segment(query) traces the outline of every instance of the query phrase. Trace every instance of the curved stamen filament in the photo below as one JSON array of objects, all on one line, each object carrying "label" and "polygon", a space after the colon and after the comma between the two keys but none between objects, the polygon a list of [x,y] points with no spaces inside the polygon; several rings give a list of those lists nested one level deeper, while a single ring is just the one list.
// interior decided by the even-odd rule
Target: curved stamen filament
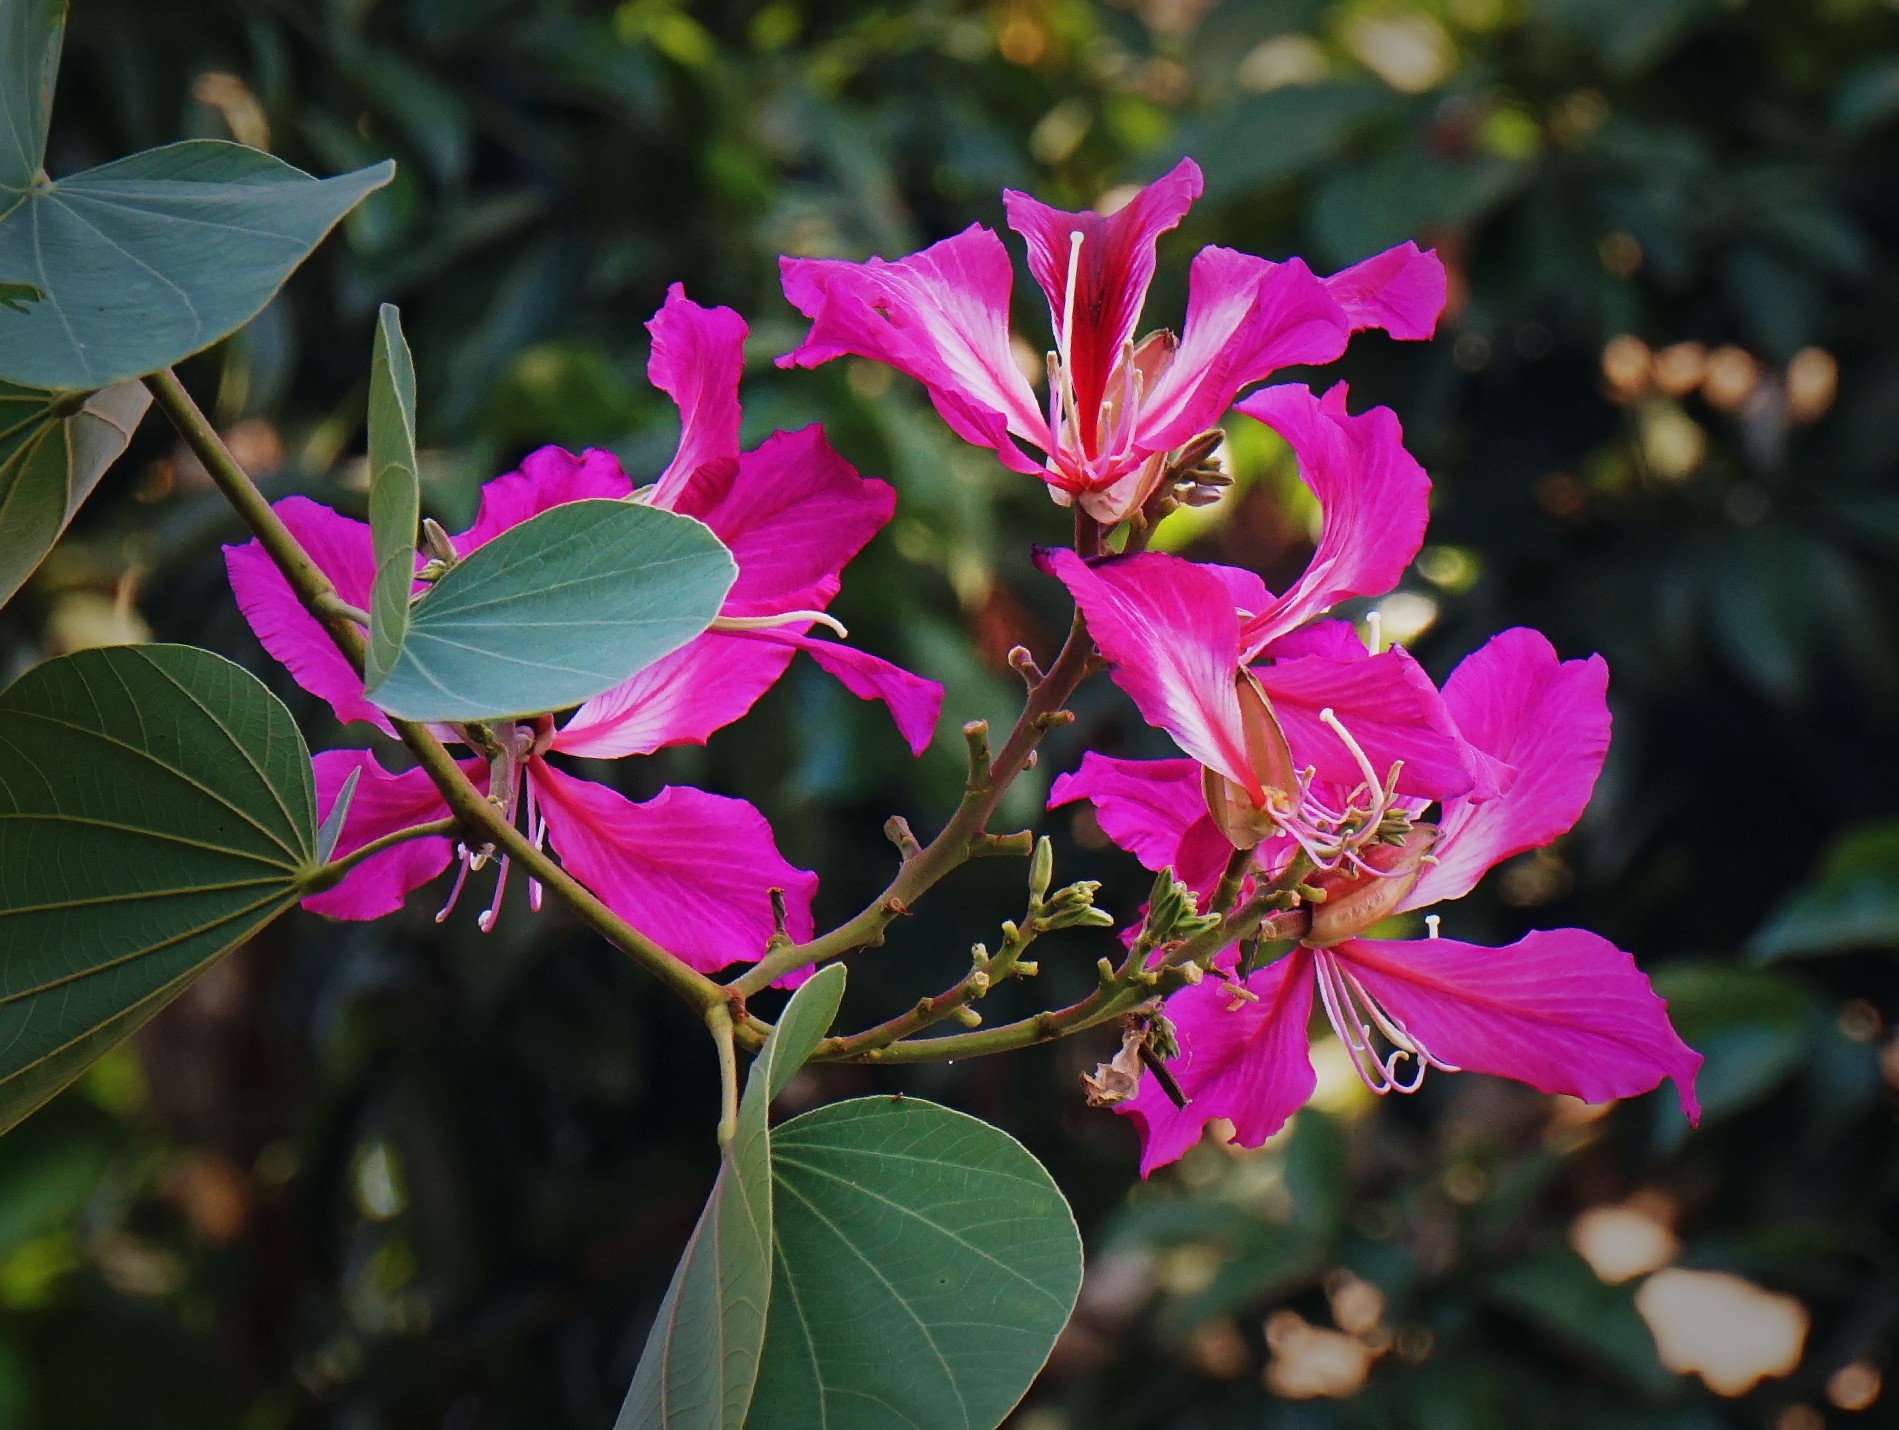
[{"label": "curved stamen filament", "polygon": [[716,631],[739,632],[770,629],[798,623],[815,623],[824,625],[842,639],[848,638],[848,631],[842,623],[825,612],[810,610],[796,610],[769,616],[739,617],[718,616],[714,619],[709,628]]},{"label": "curved stamen filament", "polygon": [[478,916],[477,923],[479,930],[485,934],[491,932],[499,915],[505,893],[510,862],[510,855],[503,854],[498,863],[496,887],[491,905]]},{"label": "curved stamen filament", "polygon": [[[1351,1056],[1355,1071],[1368,1089],[1381,1097],[1391,1092],[1410,1093],[1417,1090],[1429,1068],[1451,1073],[1461,1070],[1434,1056],[1401,1020],[1380,1005],[1353,973],[1345,969],[1328,949],[1313,949],[1316,980],[1329,1023]],[[1374,1039],[1374,1028],[1393,1049],[1381,1057]],[[1408,1059],[1414,1064],[1415,1072],[1407,1081],[1399,1076],[1399,1067]]]},{"label": "curved stamen filament", "polygon": [[446,921],[456,904],[464,885],[472,863],[472,857],[465,844],[457,844],[458,871],[447,901],[435,916],[435,923],[440,924]]}]

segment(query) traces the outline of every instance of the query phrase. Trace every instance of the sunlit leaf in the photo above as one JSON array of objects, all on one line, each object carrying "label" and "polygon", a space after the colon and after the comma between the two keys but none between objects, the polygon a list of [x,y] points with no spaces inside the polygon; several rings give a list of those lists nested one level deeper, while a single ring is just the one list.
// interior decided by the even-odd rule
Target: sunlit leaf
[{"label": "sunlit leaf", "polygon": [[974,1118],[916,1099],[877,1097],[824,1106],[781,1125],[772,1136],[774,1264],[770,1318],[748,1430],[889,1430],[991,1430],[1011,1411],[1040,1370],[1073,1308],[1081,1280],[1082,1247],[1072,1214],[1046,1170],[1008,1134]]},{"label": "sunlit leaf", "polygon": [[0,383],[0,605],[10,599],[46,556],[106,469],[122,454],[151,400],[148,390],[133,381],[90,394],[53,394]]},{"label": "sunlit leaf", "polygon": [[810,978],[794,995],[750,1070],[734,1139],[726,1151],[712,1194],[676,1269],[616,1423],[616,1430],[736,1430],[745,1423],[766,1330],[765,1314],[771,1296],[773,1211],[771,1139],[766,1120],[770,1101],[817,1046],[835,1017],[845,983],[844,967],[834,963]]},{"label": "sunlit leaf", "polygon": [[310,755],[289,713],[255,678],[219,656],[192,647],[157,645],[88,650],[45,662],[0,693],[0,1131],[16,1124],[179,993],[209,965],[288,907],[315,866],[315,798]]},{"label": "sunlit leaf", "polygon": [[43,293],[41,300],[0,322],[0,378],[38,388],[91,390],[152,372],[212,345],[255,317],[341,217],[394,174],[389,162],[321,181],[263,152],[225,141],[195,140],[146,151],[49,184],[35,181],[0,191],[0,278],[31,283]]},{"label": "sunlit leaf", "polygon": [[635,503],[588,499],[556,506],[493,539],[448,571],[410,611],[408,632],[388,676],[365,689],[378,706],[398,717],[421,721],[463,721],[523,715],[572,706],[612,687],[706,630],[738,573],[731,555],[706,526],[695,520]]},{"label": "sunlit leaf", "polygon": [[412,360],[395,305],[381,306],[374,345],[368,411],[369,516],[377,571],[371,595],[369,637],[365,654],[365,683],[372,688],[384,681],[395,664],[408,629],[420,508],[420,493],[415,441],[415,380]]}]

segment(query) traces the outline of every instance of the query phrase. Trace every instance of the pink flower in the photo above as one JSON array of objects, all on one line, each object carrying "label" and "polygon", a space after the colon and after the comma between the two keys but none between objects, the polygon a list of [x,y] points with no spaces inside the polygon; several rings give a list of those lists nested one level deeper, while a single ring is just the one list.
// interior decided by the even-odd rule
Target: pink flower
[{"label": "pink flower", "polygon": [[[638,494],[610,453],[540,449],[513,472],[485,484],[476,523],[451,540],[461,556],[554,505],[587,498],[638,499],[703,520],[732,551],[740,571],[721,611],[722,625],[586,703],[558,731],[548,718],[499,730],[515,780],[507,807],[524,815],[530,839],[550,842],[570,872],[624,918],[704,972],[760,955],[773,927],[768,889],[784,891],[789,935],[808,939],[816,877],[784,861],[763,818],[745,802],[678,787],[637,806],[603,786],[572,778],[546,761],[550,752],[597,758],[647,753],[669,744],[695,743],[744,714],[803,649],[860,697],[882,699],[915,753],[930,741],[942,689],[862,651],[806,634],[839,589],[841,569],[892,514],[894,495],[885,483],[861,478],[829,448],[818,427],[774,435],[755,451],[740,453],[738,392],[745,324],[728,309],[700,309],[675,286],[654,322],[650,377],[681,404],[682,436],[677,455],[656,483]],[[226,549],[227,567],[241,608],[265,647],[343,720],[391,726],[363,694],[361,681],[256,542]],[[336,851],[344,855],[383,835],[448,813],[421,770],[391,776],[362,751],[333,751],[316,757],[320,809],[327,814],[351,769],[362,772]],[[406,894],[440,874],[455,852],[446,838],[405,843],[363,862],[339,885],[305,903],[336,918],[371,919],[399,908]],[[366,607],[374,569],[368,527],[299,496],[275,507],[348,603]],[[463,848],[456,890],[482,857]],[[505,884],[505,859],[483,927],[491,925]],[[485,789],[490,763],[479,758],[465,766]]]},{"label": "pink flower", "polygon": [[813,324],[802,346],[779,362],[810,367],[847,353],[885,362],[923,383],[944,420],[967,441],[992,448],[1012,470],[1042,476],[1062,504],[1076,500],[1104,523],[1119,520],[1140,505],[1160,481],[1165,455],[1214,425],[1241,391],[1288,365],[1329,363],[1341,355],[1352,332],[1375,326],[1407,340],[1430,337],[1445,297],[1445,274],[1436,257],[1408,243],[1321,281],[1297,257],[1280,264],[1215,246],[1203,249],[1192,262],[1186,320],[1178,338],[1163,330],[1134,341],[1162,233],[1176,227],[1202,190],[1200,169],[1187,159],[1112,215],[1063,213],[1015,191],[1004,195],[1010,226],[1027,241],[1030,269],[1048,299],[1055,341],[1045,412],[1011,354],[1009,323],[1012,265],[997,234],[978,225],[897,262],[781,259],[785,295]]},{"label": "pink flower", "polygon": [[[1626,952],[1592,933],[1571,929],[1531,933],[1508,948],[1494,949],[1444,939],[1374,940],[1359,936],[1380,916],[1465,894],[1488,867],[1518,852],[1546,844],[1574,824],[1587,802],[1608,746],[1607,669],[1599,657],[1563,663],[1539,633],[1507,630],[1461,664],[1444,687],[1444,699],[1465,739],[1519,773],[1507,790],[1482,802],[1468,794],[1446,798],[1430,864],[1420,861],[1430,826],[1416,826],[1403,846],[1387,843],[1365,852],[1388,878],[1322,876],[1332,897],[1315,907],[1312,933],[1288,955],[1240,980],[1210,976],[1167,1001],[1183,1052],[1169,1067],[1188,1101],[1180,1108],[1150,1080],[1121,1109],[1134,1119],[1143,1139],[1143,1174],[1183,1155],[1213,1118],[1228,1119],[1241,1146],[1258,1146],[1307,1100],[1315,1086],[1306,1035],[1315,995],[1365,1083],[1378,1093],[1415,1090],[1427,1067],[1486,1072],[1595,1102],[1637,1095],[1672,1077],[1689,1119],[1699,1117],[1693,1086],[1700,1060],[1668,1023],[1665,1006]],[[1102,762],[1056,794],[1095,798],[1105,831],[1132,848],[1124,832],[1138,823],[1143,862],[1155,862],[1178,828],[1177,856],[1186,854],[1187,814],[1181,779],[1131,777],[1126,762]]]}]

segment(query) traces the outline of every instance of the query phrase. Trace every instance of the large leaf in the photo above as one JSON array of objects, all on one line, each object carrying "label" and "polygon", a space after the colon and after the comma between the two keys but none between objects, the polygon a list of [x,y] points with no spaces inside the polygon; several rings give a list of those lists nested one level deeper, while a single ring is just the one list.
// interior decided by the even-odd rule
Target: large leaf
[{"label": "large leaf", "polygon": [[369,514],[376,568],[370,608],[370,631],[365,656],[365,683],[372,687],[381,683],[393,668],[408,629],[420,508],[420,493],[415,441],[415,380],[411,356],[395,305],[382,304],[374,343],[368,413]]},{"label": "large leaf", "polygon": [[400,718],[421,721],[467,721],[533,714],[572,706],[616,685],[706,630],[738,573],[731,555],[707,527],[696,520],[636,503],[595,499],[557,505],[482,546],[452,569],[410,610],[408,632],[389,675],[365,689],[379,707]]},{"label": "large leaf", "polygon": [[1797,891],[1755,935],[1750,948],[1756,961],[1873,949],[1899,949],[1899,820],[1886,820],[1850,828],[1831,845],[1815,878]]},{"label": "large leaf", "polygon": [[14,1125],[172,998],[218,957],[255,933],[291,903],[314,868],[315,798],[310,756],[289,712],[256,679],[228,661],[197,648],[163,645],[86,650],[38,665],[0,695],[0,1132]]},{"label": "large leaf", "polygon": [[33,183],[40,175],[67,8],[64,0],[0,0],[0,189],[21,189]]},{"label": "large leaf", "polygon": [[1046,1170],[1012,1137],[974,1118],[914,1099],[878,1097],[824,1106],[780,1126],[773,1134],[774,1265],[771,1313],[747,1430],[993,1430],[1026,1392],[1072,1311],[1081,1281],[1082,1247],[1072,1214]]},{"label": "large leaf", "polygon": [[771,1137],[766,1121],[769,1104],[826,1033],[837,1010],[846,980],[843,966],[834,963],[810,978],[794,995],[750,1070],[734,1139],[727,1148],[711,1195],[676,1269],[616,1423],[616,1430],[738,1430],[745,1422],[766,1330],[766,1310],[771,1296],[773,1215]]},{"label": "large leaf", "polygon": [[195,140],[146,151],[52,183],[37,181],[0,190],[0,278],[33,285],[43,296],[23,314],[0,314],[0,378],[48,389],[93,389],[153,372],[217,342],[253,318],[338,221],[367,194],[387,183],[395,171],[390,161],[321,181],[263,152],[225,141]]},{"label": "large leaf", "polygon": [[140,383],[124,383],[80,398],[79,394],[57,395],[0,383],[0,605],[10,599],[45,557],[104,472],[123,452],[152,399]]}]

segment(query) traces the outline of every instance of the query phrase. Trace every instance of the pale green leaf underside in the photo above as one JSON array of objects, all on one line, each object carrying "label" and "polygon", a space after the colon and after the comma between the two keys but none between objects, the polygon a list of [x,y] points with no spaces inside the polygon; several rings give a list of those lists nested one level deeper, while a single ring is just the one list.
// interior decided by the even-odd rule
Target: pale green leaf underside
[{"label": "pale green leaf underside", "polygon": [[771,1137],[766,1120],[770,1101],[815,1048],[836,1015],[846,978],[843,967],[834,963],[808,980],[791,999],[749,1073],[735,1137],[726,1152],[717,1181],[658,1312],[614,1430],[738,1430],[744,1425],[766,1331],[766,1314],[772,1291],[772,1230]]},{"label": "pale green leaf underside", "polygon": [[0,693],[0,1132],[18,1122],[179,992],[204,968],[287,908],[314,867],[315,795],[308,751],[288,711],[252,676],[218,656],[192,647],[157,645],[87,650],[45,662]]},{"label": "pale green leaf underside", "polygon": [[66,14],[65,0],[0,0],[0,188],[21,188],[31,183],[41,169]]},{"label": "pale green leaf underside", "polygon": [[44,295],[22,315],[8,314],[0,325],[0,378],[46,389],[93,389],[150,373],[210,346],[252,319],[345,213],[394,174],[389,162],[320,181],[265,153],[225,141],[193,140],[140,153],[49,184],[37,182],[0,189],[0,279],[30,284]]},{"label": "pale green leaf underside", "polygon": [[468,721],[526,715],[569,707],[613,687],[706,630],[737,575],[736,563],[711,530],[696,520],[636,503],[593,499],[558,505],[503,533],[450,570],[409,612],[407,636],[387,678],[365,689],[377,706],[400,718],[419,721]]},{"label": "pale green leaf underside", "polygon": [[91,394],[77,411],[62,419],[52,415],[53,394],[0,383],[0,606],[10,599],[44,559],[106,469],[121,455],[150,403],[150,394],[140,383],[128,382]]},{"label": "pale green leaf underside", "polygon": [[910,1098],[869,1098],[825,1106],[787,1122],[773,1132],[774,1272],[768,1329],[746,1430],[993,1430],[1027,1391],[1071,1313],[1082,1277],[1082,1246],[1071,1212],[1046,1170],[1009,1135],[974,1118]]},{"label": "pale green leaf underside", "polygon": [[381,306],[374,345],[368,410],[369,514],[376,568],[370,607],[370,628],[365,657],[365,682],[373,687],[385,680],[395,664],[408,629],[420,509],[420,493],[415,441],[415,380],[412,360],[395,305]]}]

